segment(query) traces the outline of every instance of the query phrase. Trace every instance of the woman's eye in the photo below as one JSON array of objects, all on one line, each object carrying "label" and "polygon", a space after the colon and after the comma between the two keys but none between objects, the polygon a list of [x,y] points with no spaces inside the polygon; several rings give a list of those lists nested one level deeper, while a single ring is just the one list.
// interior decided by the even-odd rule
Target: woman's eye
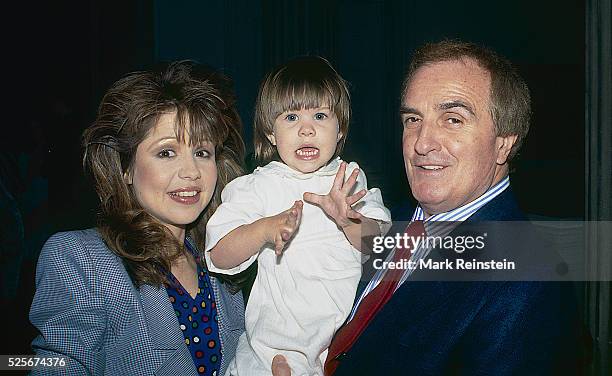
[{"label": "woman's eye", "polygon": [[315,119],[318,120],[323,120],[327,118],[328,116],[327,114],[323,113],[316,113],[314,116]]},{"label": "woman's eye", "polygon": [[173,150],[169,149],[163,149],[165,150],[161,150],[157,155],[158,157],[163,158],[170,158],[175,156],[176,154]]},{"label": "woman's eye", "polygon": [[291,122],[296,121],[298,120],[298,116],[295,114],[289,114],[285,116],[285,120],[289,121]]}]

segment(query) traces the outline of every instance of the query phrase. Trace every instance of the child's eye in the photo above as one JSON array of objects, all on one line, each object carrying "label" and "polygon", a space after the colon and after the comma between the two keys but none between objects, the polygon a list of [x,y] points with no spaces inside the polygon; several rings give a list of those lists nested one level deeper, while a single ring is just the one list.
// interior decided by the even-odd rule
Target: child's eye
[{"label": "child's eye", "polygon": [[170,158],[175,156],[176,154],[173,150],[169,149],[164,149],[159,152],[158,152],[157,156],[160,158]]},{"label": "child's eye", "polygon": [[316,113],[314,116],[315,119],[318,120],[323,120],[327,118],[328,116],[327,114],[323,113]]},{"label": "child's eye", "polygon": [[295,114],[289,114],[285,116],[285,120],[289,121],[291,122],[296,121],[298,120],[298,116]]},{"label": "child's eye", "polygon": [[200,158],[210,158],[212,154],[207,150],[203,149],[196,151],[195,155]]}]

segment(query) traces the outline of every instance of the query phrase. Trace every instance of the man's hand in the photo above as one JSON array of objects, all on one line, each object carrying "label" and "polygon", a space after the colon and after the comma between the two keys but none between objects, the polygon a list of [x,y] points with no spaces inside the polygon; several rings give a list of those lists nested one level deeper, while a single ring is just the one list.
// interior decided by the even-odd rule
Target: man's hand
[{"label": "man's hand", "polygon": [[342,162],[337,173],[332,187],[330,191],[327,195],[320,195],[308,192],[304,193],[303,197],[306,202],[319,206],[337,225],[343,229],[362,219],[362,215],[353,209],[352,206],[354,204],[366,195],[367,191],[364,189],[352,195],[348,195],[356,182],[359,173],[359,169],[354,170],[346,182],[344,182],[344,178],[347,166],[346,162]]},{"label": "man's hand", "polygon": [[299,227],[301,221],[303,202],[298,200],[294,204],[291,208],[277,215],[266,218],[266,241],[270,243],[274,244],[275,254],[281,255],[285,246],[292,238]]},{"label": "man's hand", "polygon": [[277,355],[273,358],[271,367],[272,373],[273,376],[291,376],[291,370],[284,356],[279,354],[280,355]]}]

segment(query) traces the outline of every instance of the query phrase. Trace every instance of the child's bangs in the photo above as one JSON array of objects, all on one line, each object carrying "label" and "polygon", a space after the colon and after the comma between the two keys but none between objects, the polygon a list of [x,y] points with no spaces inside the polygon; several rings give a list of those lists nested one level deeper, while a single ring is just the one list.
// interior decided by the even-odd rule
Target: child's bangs
[{"label": "child's bangs", "polygon": [[295,111],[303,109],[310,109],[328,106],[332,112],[336,103],[331,99],[335,97],[329,87],[323,83],[323,85],[318,85],[304,81],[299,83],[292,82],[282,87],[273,96],[272,107],[272,114],[274,118],[287,111]]}]

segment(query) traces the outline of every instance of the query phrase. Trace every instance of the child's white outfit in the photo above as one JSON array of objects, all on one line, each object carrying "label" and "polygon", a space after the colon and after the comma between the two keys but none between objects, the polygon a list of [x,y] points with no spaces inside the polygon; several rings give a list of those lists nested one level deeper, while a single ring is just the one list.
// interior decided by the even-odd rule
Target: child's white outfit
[{"label": "child's white outfit", "polygon": [[[292,240],[286,246],[282,256],[277,257],[271,244],[265,246],[242,264],[229,270],[218,269],[211,263],[209,251],[220,239],[239,226],[286,211],[307,192],[324,195],[329,193],[341,162],[339,157],[313,173],[303,174],[280,162],[272,162],[248,175],[233,180],[222,192],[222,203],[208,222],[206,238],[206,260],[211,271],[228,274],[235,274],[246,269],[258,258],[258,272],[246,308],[246,332],[240,337],[235,357],[225,375],[270,375],[272,358],[283,353],[292,369],[292,375],[322,375],[328,347],[335,332],[344,322],[351,310],[361,273],[362,254],[351,245],[340,228],[317,206],[304,202],[301,223]],[[384,206],[379,189],[373,188],[353,207],[366,217],[387,223],[391,221],[389,210]],[[367,187],[366,176],[361,170],[351,194]],[[357,166],[355,162],[347,165],[345,180]]]}]

